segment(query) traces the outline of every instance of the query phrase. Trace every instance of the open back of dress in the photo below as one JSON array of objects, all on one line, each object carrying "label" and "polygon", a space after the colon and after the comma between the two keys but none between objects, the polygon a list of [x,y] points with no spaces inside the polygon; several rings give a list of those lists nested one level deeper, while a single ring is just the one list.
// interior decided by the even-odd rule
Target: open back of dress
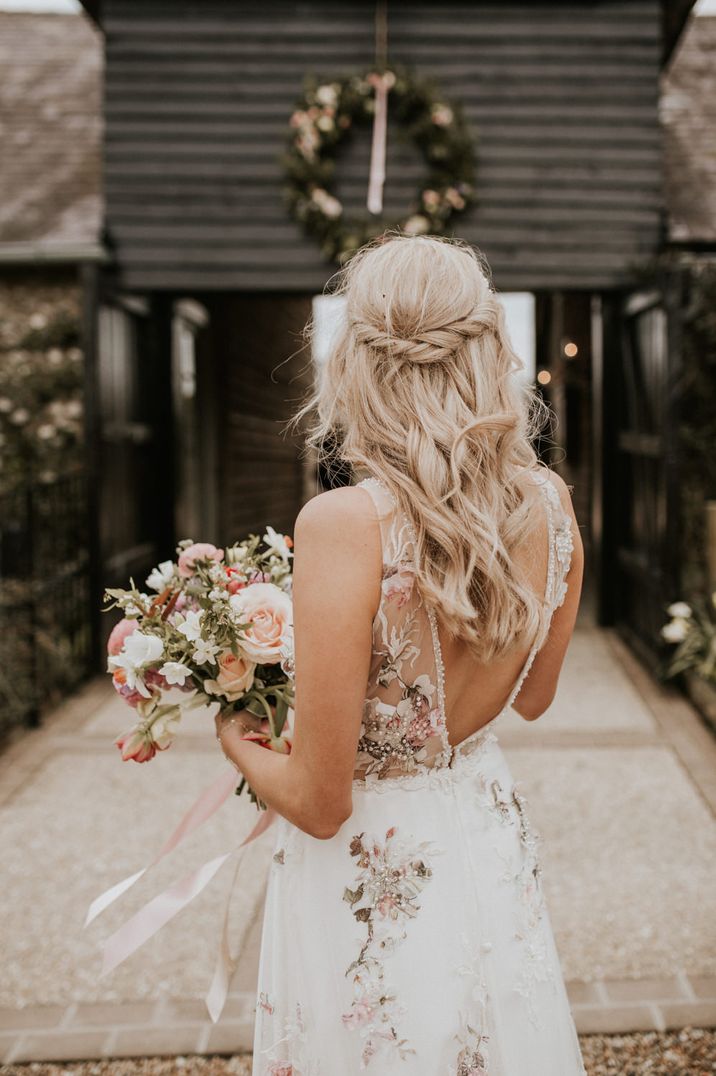
[{"label": "open back of dress", "polygon": [[[410,522],[398,512],[393,495],[379,480],[370,477],[359,483],[374,499],[380,523],[383,560],[381,602],[373,624],[373,651],[354,778],[381,779],[414,772],[419,768],[450,765],[455,755],[469,751],[487,726],[510,709],[537,654],[537,645],[533,646],[501,712],[458,745],[451,747],[445,710],[445,674],[435,614],[424,603],[416,585],[413,567],[414,542]],[[548,564],[544,600],[549,617],[564,599],[572,547],[571,522],[561,505],[558,493],[543,469],[532,474],[541,491],[548,520]]]}]

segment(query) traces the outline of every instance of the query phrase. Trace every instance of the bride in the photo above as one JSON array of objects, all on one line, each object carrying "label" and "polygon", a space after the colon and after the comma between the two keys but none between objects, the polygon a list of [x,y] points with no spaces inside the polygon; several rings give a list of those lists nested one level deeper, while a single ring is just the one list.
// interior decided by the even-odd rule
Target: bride
[{"label": "bride", "polygon": [[361,478],[355,485],[322,493],[304,505],[295,526],[294,601],[296,708],[291,753],[281,755],[242,737],[246,715],[216,721],[222,749],[262,799],[279,813],[265,909],[256,1010],[253,1076],[347,1076],[365,1070],[378,1076],[576,1076],[584,1071],[541,884],[538,848],[525,801],[498,744],[494,725],[511,707],[526,720],[536,720],[551,703],[574,624],[581,587],[582,547],[568,491],[559,477],[539,465],[529,439],[537,408],[514,375],[521,367],[506,334],[503,308],[476,253],[466,244],[429,237],[388,236],[358,252],[340,273],[347,314],[315,396],[300,413],[313,416],[312,444],[339,442],[341,459]]}]

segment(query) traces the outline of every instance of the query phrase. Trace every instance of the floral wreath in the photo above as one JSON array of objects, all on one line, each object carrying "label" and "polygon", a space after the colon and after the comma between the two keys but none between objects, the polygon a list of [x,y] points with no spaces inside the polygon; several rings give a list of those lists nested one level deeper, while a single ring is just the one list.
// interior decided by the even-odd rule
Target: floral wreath
[{"label": "floral wreath", "polygon": [[[306,232],[318,240],[325,258],[343,263],[366,242],[390,228],[409,235],[444,232],[449,219],[474,201],[474,143],[459,107],[447,102],[433,81],[419,78],[406,69],[391,68],[329,81],[306,80],[303,95],[290,118],[289,146],[284,158],[286,184],[285,193],[290,215],[304,226]],[[428,167],[428,174],[407,214],[397,220],[385,220],[382,214],[347,215],[340,200],[332,192],[338,151],[355,127],[369,124],[374,120],[380,83],[389,96],[401,133],[420,148]]]}]

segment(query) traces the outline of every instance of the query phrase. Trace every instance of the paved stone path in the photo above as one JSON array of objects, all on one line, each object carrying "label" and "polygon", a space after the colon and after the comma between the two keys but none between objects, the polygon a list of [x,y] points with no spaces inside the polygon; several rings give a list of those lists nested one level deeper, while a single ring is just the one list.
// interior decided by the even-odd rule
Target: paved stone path
[{"label": "paved stone path", "polygon": [[[6,876],[0,934],[4,963],[0,994],[0,1062],[245,1051],[250,1049],[264,879],[270,851],[270,835],[243,853],[232,898],[232,936],[242,958],[222,1020],[212,1026],[202,1000],[211,975],[222,901],[232,880],[231,869],[112,976],[99,980],[98,943],[143,902],[197,861],[233,846],[252,823],[254,809],[246,800],[231,800],[197,837],[153,871],[90,928],[81,930],[87,904],[103,889],[148,861],[189,802],[223,765],[209,728],[196,725],[172,749],[171,765],[161,756],[146,766],[122,765],[110,741],[126,723],[126,710],[101,680],[91,683],[38,730],[27,734],[0,758],[0,848]],[[541,835],[545,890],[577,1024],[581,1032],[614,1032],[716,1025],[716,743],[687,703],[672,690],[659,688],[613,635],[583,627],[574,637],[556,703],[539,722],[528,724],[515,717],[501,726],[500,737],[513,771],[527,795],[535,828]]]}]

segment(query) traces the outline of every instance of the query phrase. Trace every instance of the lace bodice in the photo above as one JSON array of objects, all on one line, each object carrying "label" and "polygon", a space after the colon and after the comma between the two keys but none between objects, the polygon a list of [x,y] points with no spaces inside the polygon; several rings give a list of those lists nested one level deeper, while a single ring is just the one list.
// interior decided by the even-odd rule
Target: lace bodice
[{"label": "lace bodice", "polygon": [[[450,766],[456,756],[471,752],[490,734],[496,719],[510,709],[537,654],[538,647],[533,645],[503,710],[479,730],[455,746],[449,744],[445,713],[444,668],[435,614],[420,597],[413,570],[414,538],[410,522],[397,508],[393,495],[379,479],[368,477],[358,483],[372,495],[380,521],[382,549],[382,594],[374,621],[372,656],[353,779],[370,783]],[[549,551],[545,598],[550,616],[564,600],[572,550],[571,520],[562,507],[559,496],[545,469],[532,473],[542,492],[548,517]]]}]

